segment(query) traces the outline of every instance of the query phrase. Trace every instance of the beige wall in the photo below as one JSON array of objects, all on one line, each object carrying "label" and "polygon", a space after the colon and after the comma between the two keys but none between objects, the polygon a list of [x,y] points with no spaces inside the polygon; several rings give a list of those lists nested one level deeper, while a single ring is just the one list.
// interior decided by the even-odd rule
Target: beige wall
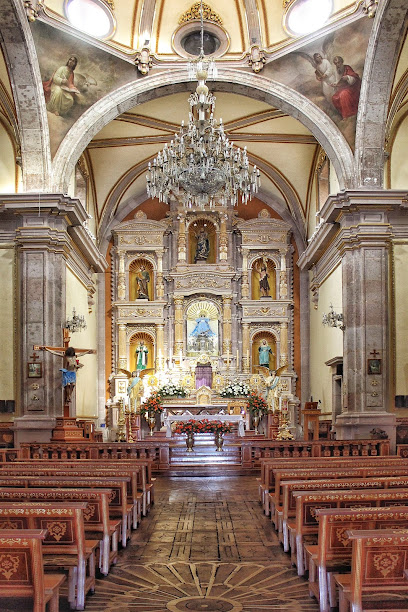
[{"label": "beige wall", "polygon": [[408,318],[407,314],[408,294],[407,274],[408,250],[408,243],[394,245],[394,264],[395,286],[395,354],[396,358],[395,379],[395,395],[408,395]]},{"label": "beige wall", "polygon": [[311,323],[310,334],[310,361],[311,383],[311,395],[314,401],[321,400],[322,413],[331,415],[332,405],[332,369],[324,364],[325,362],[335,357],[343,355],[343,332],[337,328],[331,328],[322,324],[323,314],[329,312],[331,302],[336,313],[342,313],[342,272],[340,264],[320,286],[317,310],[311,301],[310,310],[311,314],[310,319]]},{"label": "beige wall", "polygon": [[408,142],[408,118],[405,118],[399,127],[393,143],[390,162],[391,162],[391,183],[390,187],[393,189],[406,189],[408,184],[408,164],[406,163]]},{"label": "beige wall", "polygon": [[[68,267],[66,277],[66,317],[71,319],[74,306],[78,315],[84,315],[87,326],[86,329],[72,334],[70,344],[76,348],[89,348],[96,349],[97,345],[96,308],[96,304],[92,306],[93,312],[88,314],[88,306],[87,289]],[[84,367],[79,370],[77,375],[76,394],[76,412],[77,416],[97,416],[97,355],[85,355],[79,358]]]},{"label": "beige wall", "polygon": [[0,193],[16,193],[16,167],[14,150],[10,139],[0,120],[0,149],[1,153],[0,160]]},{"label": "beige wall", "polygon": [[0,248],[0,267],[1,289],[0,328],[1,345],[0,358],[0,399],[15,399],[15,389],[14,362],[15,358],[14,345],[14,294],[13,289],[14,267],[14,250],[9,248]]}]

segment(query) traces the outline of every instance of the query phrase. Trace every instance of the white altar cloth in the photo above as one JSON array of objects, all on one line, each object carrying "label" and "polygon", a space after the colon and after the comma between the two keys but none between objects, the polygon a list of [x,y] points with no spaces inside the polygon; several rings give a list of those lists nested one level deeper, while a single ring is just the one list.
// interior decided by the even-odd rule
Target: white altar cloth
[{"label": "white altar cloth", "polygon": [[177,415],[167,414],[164,421],[166,428],[166,437],[170,439],[172,434],[171,429],[171,423],[176,422],[193,420],[202,421],[200,420],[219,421],[229,423],[238,423],[238,435],[242,437],[245,435],[244,428],[244,420],[242,415],[213,414],[202,414],[198,415],[186,414]]}]

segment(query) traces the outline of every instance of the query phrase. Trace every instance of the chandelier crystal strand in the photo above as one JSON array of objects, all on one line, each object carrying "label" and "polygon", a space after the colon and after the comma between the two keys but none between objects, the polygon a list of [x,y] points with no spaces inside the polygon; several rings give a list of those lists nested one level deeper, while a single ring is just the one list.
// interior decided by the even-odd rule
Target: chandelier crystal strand
[{"label": "chandelier crystal strand", "polygon": [[195,73],[198,83],[196,91],[189,96],[190,112],[187,126],[182,122],[179,131],[174,137],[148,166],[147,183],[147,193],[150,198],[158,197],[159,200],[168,204],[172,193],[186,208],[203,209],[207,206],[211,208],[217,204],[225,207],[237,205],[239,197],[245,205],[258,190],[260,185],[260,172],[255,165],[251,172],[248,160],[246,146],[243,150],[233,146],[226,135],[221,117],[218,123],[214,116],[216,98],[208,89],[206,82],[208,75],[203,46],[203,23],[201,2],[201,47]]}]

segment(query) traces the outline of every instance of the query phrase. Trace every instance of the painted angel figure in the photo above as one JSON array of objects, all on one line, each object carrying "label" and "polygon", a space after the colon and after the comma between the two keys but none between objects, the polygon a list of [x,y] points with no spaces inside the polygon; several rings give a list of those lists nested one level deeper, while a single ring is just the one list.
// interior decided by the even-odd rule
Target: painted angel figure
[{"label": "painted angel figure", "polygon": [[279,390],[278,385],[281,377],[281,373],[287,368],[287,363],[276,370],[269,370],[268,368],[261,366],[257,366],[257,369],[262,372],[264,377],[264,381],[266,385],[267,395],[268,410],[274,413],[279,410]]}]

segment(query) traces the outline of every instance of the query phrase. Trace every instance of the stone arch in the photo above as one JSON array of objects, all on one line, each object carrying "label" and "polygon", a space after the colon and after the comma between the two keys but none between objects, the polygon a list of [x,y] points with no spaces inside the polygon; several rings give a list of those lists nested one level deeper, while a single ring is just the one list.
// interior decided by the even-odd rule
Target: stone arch
[{"label": "stone arch", "polygon": [[19,0],[0,0],[0,13],[2,17],[0,27],[0,41],[6,62],[10,68],[11,64],[15,68],[9,71],[18,121],[21,144],[22,178],[24,191],[49,191],[49,178],[51,174],[51,159],[47,116],[42,89],[42,82],[38,64],[36,51],[23,3]]},{"label": "stone arch", "polygon": [[[340,131],[327,115],[302,95],[288,87],[267,78],[230,68],[224,68],[215,82],[214,90],[238,94],[255,98],[280,109],[298,120],[310,130],[328,154],[336,171],[341,189],[353,187],[355,183],[354,159],[350,148]],[[57,192],[66,192],[76,161],[95,134],[120,114],[141,103],[162,96],[186,90],[187,76],[184,70],[162,72],[146,79],[137,80],[118,89],[103,98],[86,111],[70,130],[58,150],[53,163],[53,189]]]},{"label": "stone arch", "polygon": [[386,121],[391,90],[400,51],[408,24],[408,13],[406,0],[384,0],[378,6],[368,46],[362,84],[357,122],[355,155],[356,161],[356,172],[357,186],[376,189],[381,188],[383,184],[384,153]]}]

